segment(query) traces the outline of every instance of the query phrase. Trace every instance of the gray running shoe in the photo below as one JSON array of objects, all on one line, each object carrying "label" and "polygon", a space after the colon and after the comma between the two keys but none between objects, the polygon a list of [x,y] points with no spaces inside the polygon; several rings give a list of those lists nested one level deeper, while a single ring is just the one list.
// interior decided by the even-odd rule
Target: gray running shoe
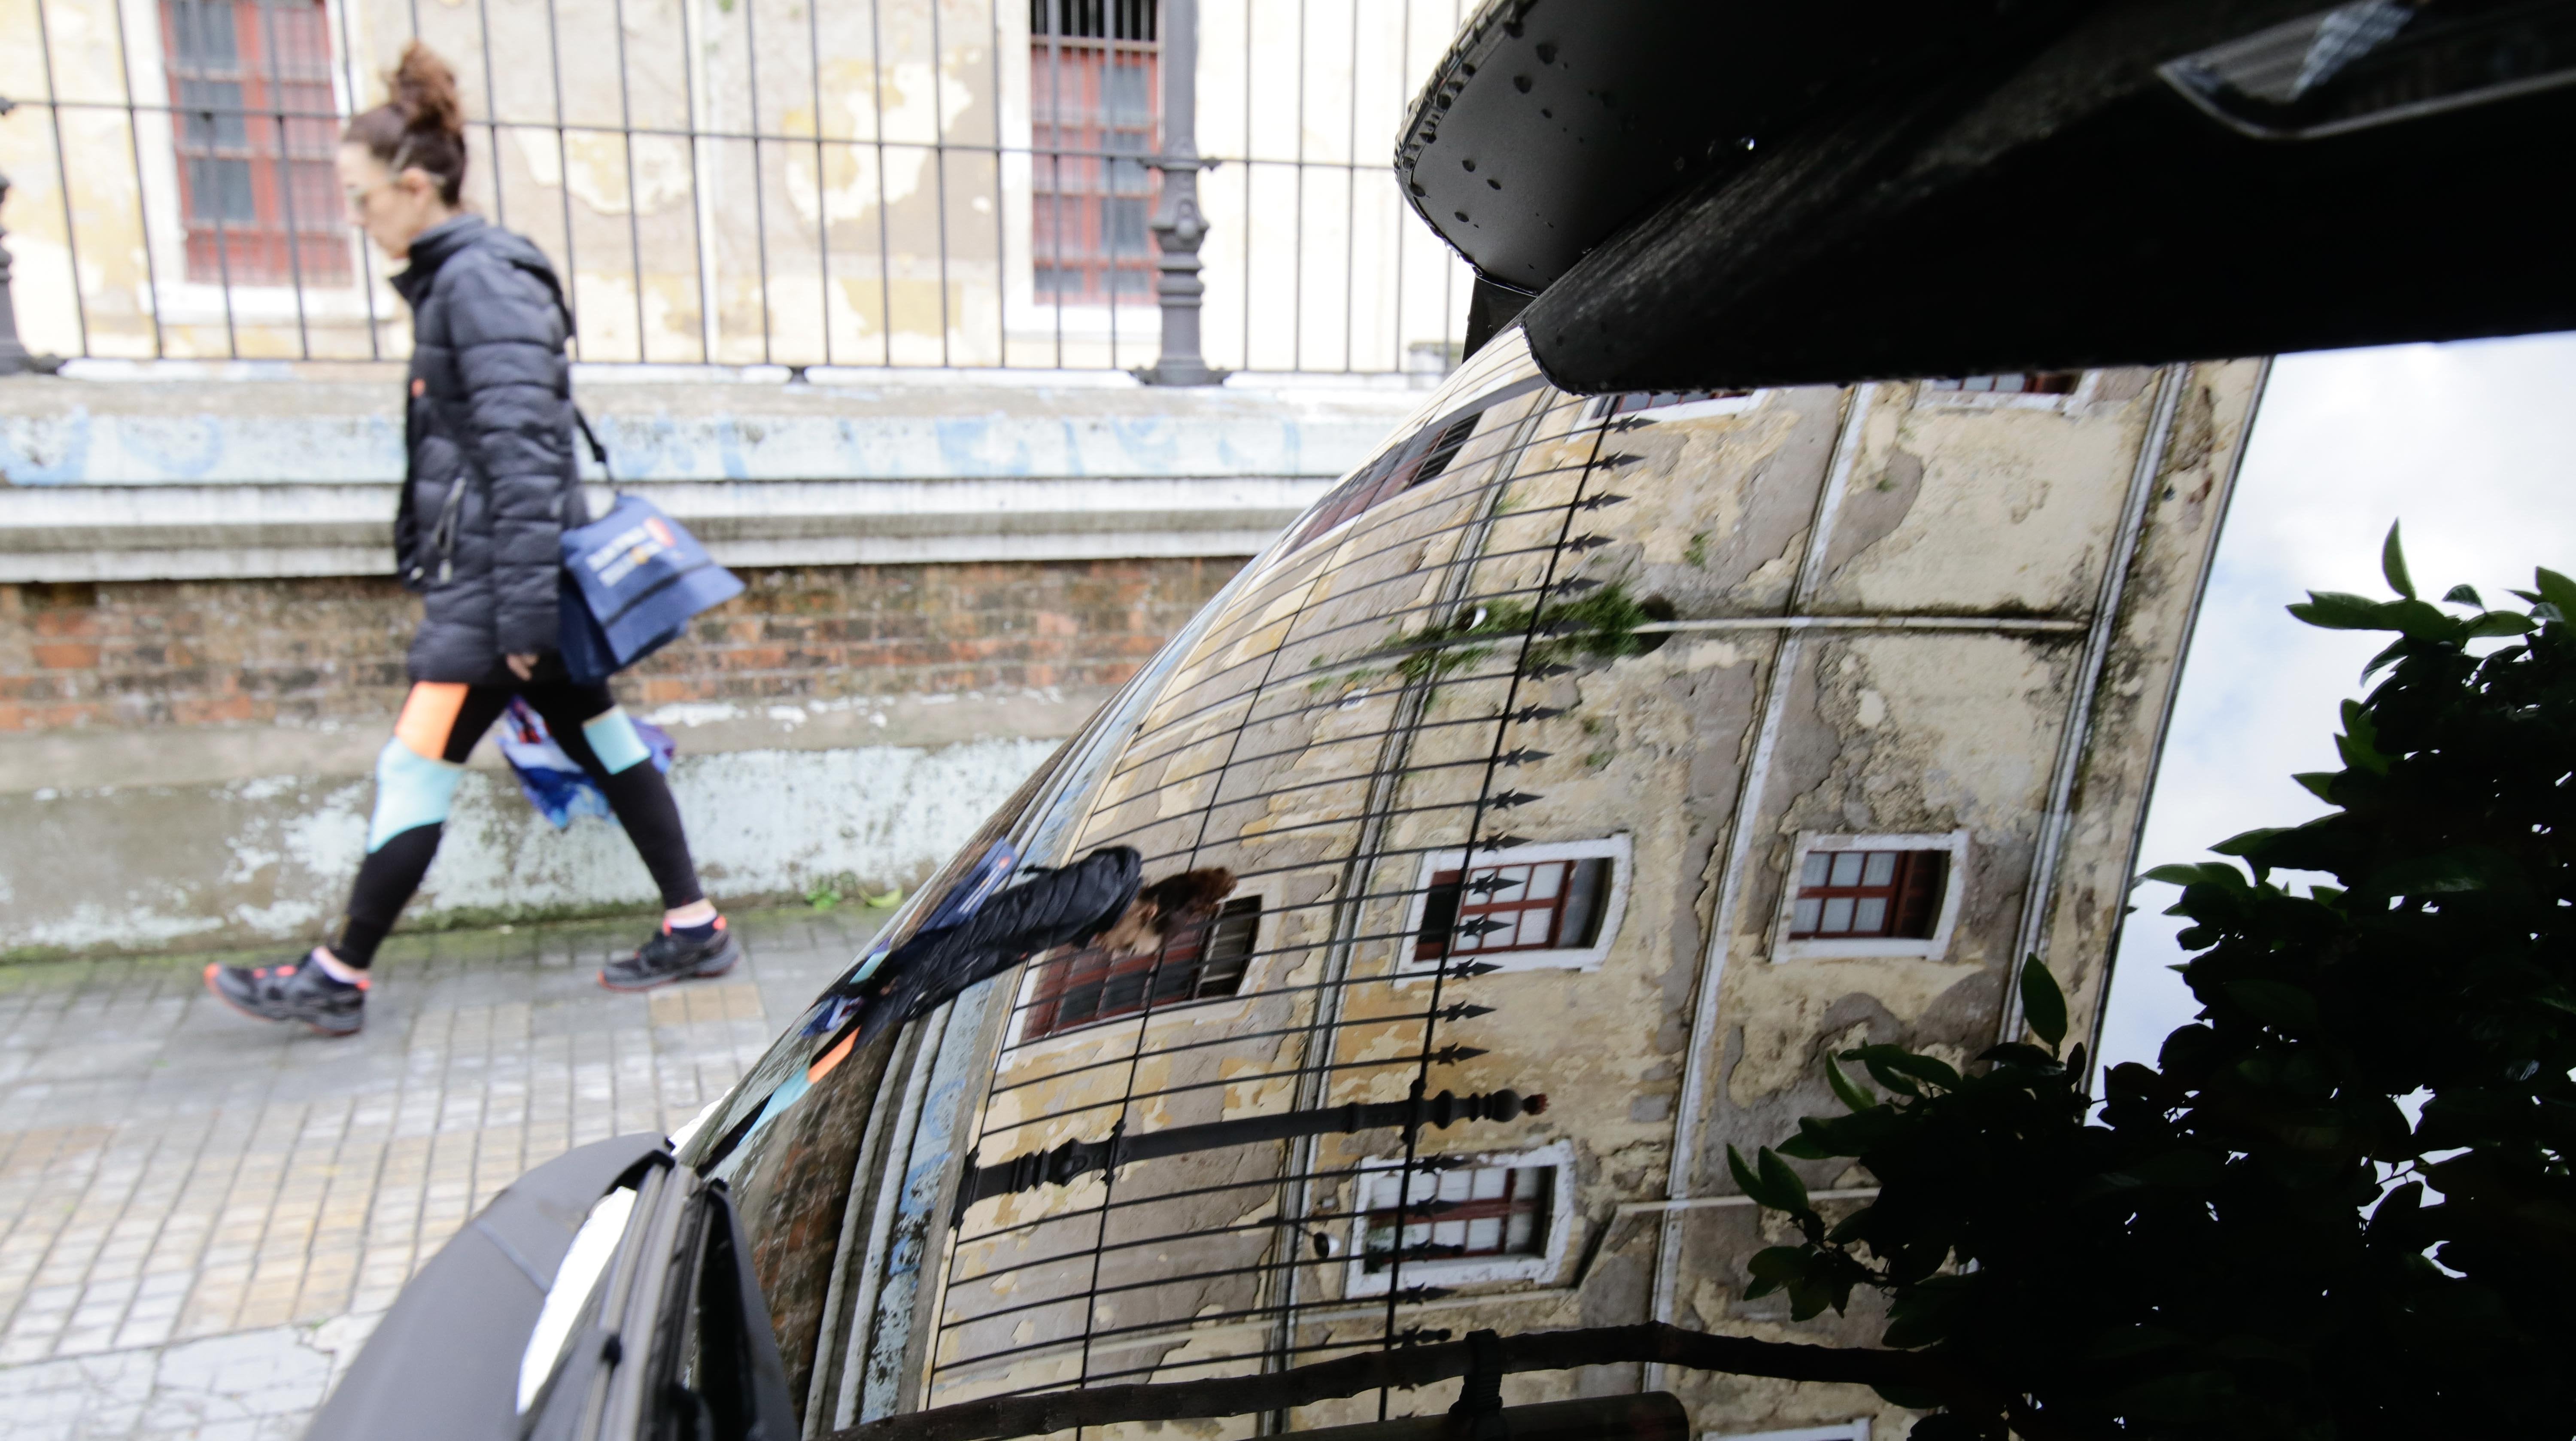
[{"label": "gray running shoe", "polygon": [[308,956],[270,966],[243,967],[208,964],[203,975],[209,991],[235,1009],[255,1018],[283,1022],[303,1022],[322,1035],[336,1037],[356,1034],[363,1027],[363,1007],[368,986],[363,978],[353,986],[330,976]]},{"label": "gray running shoe", "polygon": [[717,976],[729,971],[743,958],[741,949],[720,917],[711,936],[703,940],[689,939],[664,928],[633,954],[610,963],[600,971],[599,980],[605,988],[621,991],[643,991],[676,981]]}]

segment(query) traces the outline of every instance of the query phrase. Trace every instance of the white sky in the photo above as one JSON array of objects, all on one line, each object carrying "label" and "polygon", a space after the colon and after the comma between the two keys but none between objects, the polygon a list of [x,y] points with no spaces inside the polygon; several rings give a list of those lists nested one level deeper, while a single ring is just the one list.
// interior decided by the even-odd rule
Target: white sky
[{"label": "white sky", "polygon": [[[2358,672],[2388,637],[2306,628],[2282,611],[2311,588],[2389,595],[2378,569],[2379,543],[2392,519],[2402,520],[2411,577],[2428,600],[2466,580],[2494,604],[2509,586],[2528,588],[2534,565],[2576,573],[2576,505],[2568,481],[2576,445],[2576,334],[2512,340],[2297,355],[2276,363],[2255,426],[2182,682],[2166,754],[2151,803],[2139,867],[2205,859],[2205,846],[2255,826],[2299,823],[2325,808],[2288,778],[2294,771],[2339,769],[2331,744],[2340,700],[2359,694]],[[2182,922],[2161,914],[2178,893],[2171,885],[2139,885],[2118,960],[2102,1044],[2104,1061],[2151,1060],[2164,1035],[2193,1018],[2197,1004],[2170,965],[2184,958],[2172,939]]]}]

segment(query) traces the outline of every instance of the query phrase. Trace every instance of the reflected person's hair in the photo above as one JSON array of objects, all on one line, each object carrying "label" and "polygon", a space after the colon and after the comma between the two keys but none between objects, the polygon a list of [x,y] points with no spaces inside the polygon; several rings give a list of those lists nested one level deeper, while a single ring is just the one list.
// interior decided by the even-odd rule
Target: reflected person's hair
[{"label": "reflected person's hair", "polygon": [[445,61],[416,39],[407,45],[396,68],[387,75],[389,102],[356,116],[343,131],[342,141],[361,145],[394,176],[415,167],[431,177],[444,204],[459,205],[467,161],[463,110],[454,73]]},{"label": "reflected person's hair", "polygon": [[1191,870],[1145,885],[1138,891],[1137,900],[1157,906],[1154,925],[1158,933],[1168,934],[1176,927],[1206,919],[1236,887],[1236,876],[1228,869],[1220,867]]}]

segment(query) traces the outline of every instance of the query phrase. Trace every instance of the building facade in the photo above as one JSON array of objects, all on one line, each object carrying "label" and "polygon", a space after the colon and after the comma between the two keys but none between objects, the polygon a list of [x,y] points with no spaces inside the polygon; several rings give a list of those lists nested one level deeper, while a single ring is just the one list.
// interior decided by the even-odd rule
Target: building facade
[{"label": "building facade", "polygon": [[[1549,387],[1506,331],[1246,569],[917,898],[888,940],[949,899],[1108,844],[1136,846],[1148,876],[1222,864],[1240,879],[1222,912],[1143,959],[1046,953],[883,1040],[827,1049],[831,1017],[792,1030],[683,1153],[735,1182],[806,1433],[1003,1392],[1252,1373],[1412,1340],[1648,1321],[1781,1339],[1874,1342],[1869,1309],[1793,1324],[1782,1297],[1744,1298],[1746,1257],[1780,1238],[1727,1178],[1725,1148],[1774,1144],[1833,1101],[1820,1062],[1846,1045],[1892,1041],[1962,1060],[2020,1031],[2012,978],[2022,955],[2044,956],[2083,1023],[2098,1009],[2168,704],[2263,368],[2253,362],[1772,391],[1583,397]],[[1612,1367],[1511,1377],[1507,1400],[1671,1388],[1705,1435],[1859,1436],[1905,1419],[1866,1390]],[[1374,1418],[1375,1395],[1266,1418],[1170,1423],[1193,1435],[1244,1435]],[[1348,1108],[1447,1095],[1449,1121],[1410,1132]],[[1848,1205],[1867,1177],[1804,1164],[1812,1191]],[[1392,1397],[1395,1415],[1445,1408],[1447,1387]]]}]

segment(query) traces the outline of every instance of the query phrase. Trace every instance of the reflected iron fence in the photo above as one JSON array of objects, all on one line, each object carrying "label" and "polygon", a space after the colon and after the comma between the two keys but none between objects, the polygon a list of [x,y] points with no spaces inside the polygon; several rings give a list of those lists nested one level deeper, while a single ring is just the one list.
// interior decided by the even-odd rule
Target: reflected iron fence
[{"label": "reflected iron fence", "polygon": [[[415,38],[456,69],[468,116],[470,207],[532,238],[568,277],[582,361],[781,366],[1135,368],[1157,360],[1157,240],[1173,230],[1167,173],[1186,166],[1194,178],[1207,363],[1227,371],[1378,373],[1447,370],[1466,322],[1469,273],[1404,205],[1387,158],[1413,85],[1456,34],[1461,0],[312,0],[0,0],[0,27],[33,43],[0,47],[0,168],[15,176],[16,311],[29,348],[87,358],[386,359],[406,353],[408,320],[385,280],[390,265],[350,228],[333,163],[341,126],[384,96],[382,76]],[[1196,21],[1195,85],[1165,84],[1166,39],[1175,20]]]}]

